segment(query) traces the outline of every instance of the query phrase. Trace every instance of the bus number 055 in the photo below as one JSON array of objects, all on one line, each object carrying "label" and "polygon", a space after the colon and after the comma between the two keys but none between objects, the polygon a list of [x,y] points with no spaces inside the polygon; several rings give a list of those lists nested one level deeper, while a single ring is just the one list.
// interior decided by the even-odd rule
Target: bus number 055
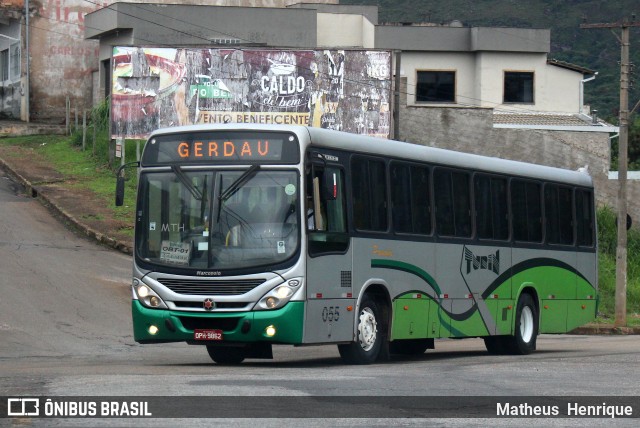
[{"label": "bus number 055", "polygon": [[329,307],[324,307],[322,311],[322,318],[323,322],[329,322],[338,321],[339,319],[339,309],[341,309],[337,306],[331,306]]}]

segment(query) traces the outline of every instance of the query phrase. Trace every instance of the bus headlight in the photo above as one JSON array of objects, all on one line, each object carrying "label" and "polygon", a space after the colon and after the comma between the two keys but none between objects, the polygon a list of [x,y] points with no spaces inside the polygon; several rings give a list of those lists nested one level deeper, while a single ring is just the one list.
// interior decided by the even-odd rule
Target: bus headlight
[{"label": "bus headlight", "polygon": [[254,309],[257,310],[266,310],[277,309],[285,305],[299,288],[302,283],[302,278],[296,278],[279,285],[263,296],[256,305]]},{"label": "bus headlight", "polygon": [[145,306],[151,308],[167,308],[166,304],[164,303],[162,299],[151,287],[136,280],[133,286],[134,296]]}]

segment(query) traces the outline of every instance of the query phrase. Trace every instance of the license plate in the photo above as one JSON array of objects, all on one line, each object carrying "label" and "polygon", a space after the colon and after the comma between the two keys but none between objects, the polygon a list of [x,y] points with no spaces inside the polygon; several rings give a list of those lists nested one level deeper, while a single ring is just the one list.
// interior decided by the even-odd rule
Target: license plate
[{"label": "license plate", "polygon": [[215,341],[219,341],[223,340],[223,334],[222,330],[204,329],[195,329],[194,332],[194,340]]}]

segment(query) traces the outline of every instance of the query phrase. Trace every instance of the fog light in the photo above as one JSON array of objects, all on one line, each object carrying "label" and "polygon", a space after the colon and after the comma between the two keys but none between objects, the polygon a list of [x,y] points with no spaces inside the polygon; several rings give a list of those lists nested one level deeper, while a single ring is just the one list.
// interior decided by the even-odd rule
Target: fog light
[{"label": "fog light", "polygon": [[153,325],[151,325],[148,329],[149,334],[154,335],[156,335],[157,334],[159,330],[157,326]]},{"label": "fog light", "polygon": [[154,307],[158,307],[160,305],[160,301],[158,297],[154,296],[152,296],[151,298],[150,296],[149,302],[150,306]]},{"label": "fog light", "polygon": [[266,335],[269,337],[273,337],[276,333],[276,329],[273,325],[269,325],[265,330]]},{"label": "fog light", "polygon": [[268,297],[265,302],[267,307],[271,309],[275,308],[276,307],[278,303],[278,299],[274,297]]}]

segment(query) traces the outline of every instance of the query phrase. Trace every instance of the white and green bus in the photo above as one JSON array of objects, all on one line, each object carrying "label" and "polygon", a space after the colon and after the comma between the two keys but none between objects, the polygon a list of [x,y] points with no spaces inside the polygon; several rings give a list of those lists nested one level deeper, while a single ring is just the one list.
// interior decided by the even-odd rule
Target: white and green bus
[{"label": "white and green bus", "polygon": [[[236,364],[247,358],[272,358],[272,345],[286,344],[294,346],[336,344],[344,361],[364,365],[393,354],[419,354],[434,346],[434,338],[482,337],[490,353],[530,354],[540,333],[565,333],[594,319],[597,309],[597,263],[594,188],[589,174],[304,126],[242,124],[171,127],[153,132],[146,143],[140,160],[135,233],[132,303],[134,338],[139,343],[185,342],[204,346],[215,363]],[[119,178],[117,199],[122,200],[122,182]]]}]

